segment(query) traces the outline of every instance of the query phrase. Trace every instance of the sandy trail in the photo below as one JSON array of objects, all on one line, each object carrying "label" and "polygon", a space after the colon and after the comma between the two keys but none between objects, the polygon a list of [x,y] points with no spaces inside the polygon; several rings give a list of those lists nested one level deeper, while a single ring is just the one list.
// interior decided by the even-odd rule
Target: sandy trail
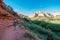
[{"label": "sandy trail", "polygon": [[0,40],[31,40],[27,37],[24,37],[25,30],[20,28],[17,24],[16,29],[15,31],[15,28],[13,26],[5,29],[3,32],[3,33]]}]

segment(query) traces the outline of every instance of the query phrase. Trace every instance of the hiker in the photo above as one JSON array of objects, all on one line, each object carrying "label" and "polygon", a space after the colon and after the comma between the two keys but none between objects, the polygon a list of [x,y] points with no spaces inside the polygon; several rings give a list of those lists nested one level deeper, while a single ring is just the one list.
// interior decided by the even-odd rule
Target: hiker
[{"label": "hiker", "polygon": [[13,24],[16,30],[16,27],[18,23],[16,20],[13,22]]},{"label": "hiker", "polygon": [[13,23],[14,27],[18,24],[17,23],[15,20]]}]

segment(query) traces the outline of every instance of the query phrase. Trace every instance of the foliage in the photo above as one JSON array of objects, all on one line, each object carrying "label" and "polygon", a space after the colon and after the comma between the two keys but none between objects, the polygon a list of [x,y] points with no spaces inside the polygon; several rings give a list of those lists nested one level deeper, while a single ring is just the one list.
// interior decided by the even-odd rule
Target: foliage
[{"label": "foliage", "polygon": [[52,30],[53,31],[60,31],[60,24],[55,24],[43,21],[34,20],[33,22],[32,20],[32,22],[45,28],[48,29],[48,28]]},{"label": "foliage", "polygon": [[13,11],[13,8],[11,6],[7,5],[6,6],[7,8]]},{"label": "foliage", "polygon": [[[30,20],[25,23],[23,23],[23,25],[25,28],[26,29],[31,31],[29,32],[33,32],[32,36],[34,34],[38,36],[36,37],[43,38],[41,39],[45,40],[45,36],[47,36],[46,40],[60,40],[60,37],[54,32],[59,31],[60,31],[60,25],[58,24],[56,24],[50,23],[50,19],[48,19],[47,23],[45,20],[47,19],[43,20],[32,20],[27,18],[27,20]],[[54,21],[53,19],[52,21]]]}]

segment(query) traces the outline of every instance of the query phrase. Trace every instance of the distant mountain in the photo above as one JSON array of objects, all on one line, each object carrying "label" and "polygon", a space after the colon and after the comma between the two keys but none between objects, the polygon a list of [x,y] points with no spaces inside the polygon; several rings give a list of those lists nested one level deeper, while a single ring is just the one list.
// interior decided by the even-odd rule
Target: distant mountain
[{"label": "distant mountain", "polygon": [[49,18],[54,17],[53,15],[49,13],[39,12],[35,12],[36,13],[32,16],[35,18],[36,17],[42,18],[43,17]]}]

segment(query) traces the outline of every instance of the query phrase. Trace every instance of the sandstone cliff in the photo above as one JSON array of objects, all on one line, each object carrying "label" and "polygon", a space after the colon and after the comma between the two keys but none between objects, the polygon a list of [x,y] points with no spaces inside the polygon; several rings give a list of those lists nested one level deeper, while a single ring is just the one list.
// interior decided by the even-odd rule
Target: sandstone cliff
[{"label": "sandstone cliff", "polygon": [[16,25],[16,27],[14,27],[13,23],[16,19],[17,22],[20,21],[18,14],[12,10],[11,10],[7,7],[6,6],[4,2],[2,1],[4,0],[0,0],[0,40],[30,40],[30,38],[28,37],[24,37],[25,29],[23,27],[23,29],[18,26],[20,25]]}]

